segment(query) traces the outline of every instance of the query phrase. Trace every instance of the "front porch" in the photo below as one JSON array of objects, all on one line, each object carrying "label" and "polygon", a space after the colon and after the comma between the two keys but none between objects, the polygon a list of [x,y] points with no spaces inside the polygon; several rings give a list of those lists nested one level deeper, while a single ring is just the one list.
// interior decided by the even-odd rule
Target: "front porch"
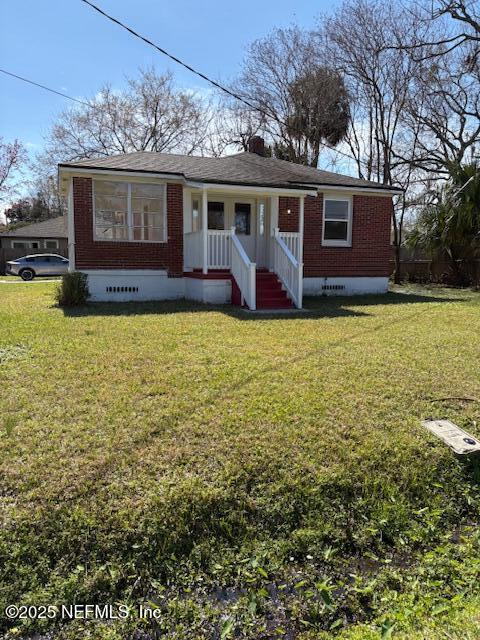
[{"label": "front porch", "polygon": [[[193,283],[191,288],[210,287],[217,281],[219,289],[226,279],[231,283],[230,302],[252,309],[302,307],[303,286],[303,243],[304,193],[294,192],[299,201],[298,231],[280,231],[279,226],[279,194],[259,192],[235,192],[230,189],[216,189],[186,189],[184,195],[184,274],[186,278],[205,281],[203,285]],[[291,192],[284,195],[292,196]]]}]

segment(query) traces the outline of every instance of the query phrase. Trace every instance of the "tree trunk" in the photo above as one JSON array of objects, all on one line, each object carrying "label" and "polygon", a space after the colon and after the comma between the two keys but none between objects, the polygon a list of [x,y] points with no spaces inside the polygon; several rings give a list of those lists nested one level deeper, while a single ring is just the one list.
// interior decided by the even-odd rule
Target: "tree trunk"
[{"label": "tree trunk", "polygon": [[394,282],[396,284],[401,284],[402,279],[401,268],[401,246],[397,243],[395,243],[395,259]]}]

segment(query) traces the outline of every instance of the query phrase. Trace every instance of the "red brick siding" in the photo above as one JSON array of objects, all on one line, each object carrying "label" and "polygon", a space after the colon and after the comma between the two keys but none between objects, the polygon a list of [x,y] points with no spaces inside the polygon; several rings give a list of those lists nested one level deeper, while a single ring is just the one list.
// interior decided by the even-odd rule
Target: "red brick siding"
[{"label": "red brick siding", "polygon": [[[299,199],[294,197],[279,197],[279,227],[281,231],[290,232],[298,232],[299,208]],[[287,213],[289,209],[291,213]]]},{"label": "red brick siding", "polygon": [[94,241],[93,234],[93,219],[92,180],[88,178],[73,178],[73,193],[75,236],[75,263],[77,269],[167,269],[169,276],[175,277],[183,275],[183,193],[181,184],[167,184],[167,213],[168,243],[147,243]]},{"label": "red brick siding", "polygon": [[[388,276],[390,272],[389,262],[391,254],[390,239],[392,204],[391,198],[379,196],[353,195],[352,247],[332,247],[322,246],[323,203],[323,193],[316,198],[309,196],[305,198],[304,219],[304,276],[310,277]],[[282,231],[298,231],[298,203],[296,209],[292,204],[293,198],[279,198],[279,226]],[[287,208],[291,209],[292,213],[289,217],[286,213]]]}]

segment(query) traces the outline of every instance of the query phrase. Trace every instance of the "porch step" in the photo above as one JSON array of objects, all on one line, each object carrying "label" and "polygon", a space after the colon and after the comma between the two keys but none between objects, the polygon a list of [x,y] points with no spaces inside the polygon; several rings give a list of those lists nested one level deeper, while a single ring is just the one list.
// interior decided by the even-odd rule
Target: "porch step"
[{"label": "porch step", "polygon": [[[294,308],[292,302],[287,295],[276,274],[263,269],[256,272],[256,306],[257,310],[266,309],[277,310]],[[232,276],[232,304],[240,306],[241,296],[240,291],[234,278]]]},{"label": "porch step", "polygon": [[263,270],[257,270],[256,277],[256,303],[257,309],[289,309],[293,307],[292,301],[288,297],[279,280],[276,274]]}]

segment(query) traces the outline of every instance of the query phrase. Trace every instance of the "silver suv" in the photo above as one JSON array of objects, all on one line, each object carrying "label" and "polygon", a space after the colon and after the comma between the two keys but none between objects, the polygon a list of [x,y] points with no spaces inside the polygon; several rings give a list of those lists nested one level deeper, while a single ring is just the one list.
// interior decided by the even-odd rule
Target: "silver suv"
[{"label": "silver suv", "polygon": [[36,254],[15,259],[6,263],[6,273],[12,275],[19,275],[23,280],[28,281],[32,280],[37,276],[57,276],[68,272],[69,260],[59,255],[53,254]]}]

